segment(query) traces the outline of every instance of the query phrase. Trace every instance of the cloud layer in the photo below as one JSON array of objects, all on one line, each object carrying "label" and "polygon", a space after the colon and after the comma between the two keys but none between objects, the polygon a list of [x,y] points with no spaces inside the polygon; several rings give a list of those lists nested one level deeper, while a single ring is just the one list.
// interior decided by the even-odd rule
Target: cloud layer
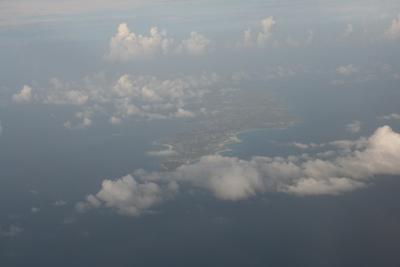
[{"label": "cloud layer", "polygon": [[313,156],[306,154],[289,156],[285,158],[277,157],[254,157],[250,160],[246,160],[218,155],[203,156],[198,162],[182,165],[173,172],[169,173],[147,173],[143,171],[135,172],[134,176],[129,175],[115,181],[105,180],[100,191],[95,195],[88,196],[86,201],[78,204],[78,209],[83,210],[104,206],[114,208],[121,213],[135,216],[165,199],[172,191],[176,193],[180,185],[203,189],[210,192],[218,199],[229,201],[239,201],[260,194],[270,192],[277,192],[300,196],[337,195],[368,186],[377,175],[400,175],[400,134],[395,132],[388,126],[379,127],[369,138],[361,138],[357,140],[341,140],[319,145],[323,147],[331,147],[324,153],[319,153]]},{"label": "cloud layer", "polygon": [[21,104],[33,102],[49,105],[64,105],[73,106],[78,110],[73,118],[65,123],[66,128],[77,127],[87,127],[92,125],[94,117],[98,114],[107,114],[111,124],[119,124],[125,119],[131,117],[145,119],[186,118],[196,116],[195,111],[187,110],[187,105],[194,102],[199,102],[205,94],[209,92],[211,87],[220,82],[220,77],[214,74],[203,74],[196,76],[185,76],[162,80],[154,76],[138,76],[125,74],[114,80],[110,81],[102,75],[97,75],[86,78],[79,84],[64,82],[56,78],[51,79],[47,88],[36,88],[26,85],[12,97],[15,102]]}]

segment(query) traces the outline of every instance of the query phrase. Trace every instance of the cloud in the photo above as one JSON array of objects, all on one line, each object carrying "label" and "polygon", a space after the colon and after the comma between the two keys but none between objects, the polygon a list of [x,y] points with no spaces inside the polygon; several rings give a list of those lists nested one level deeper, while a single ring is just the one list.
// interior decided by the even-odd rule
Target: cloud
[{"label": "cloud", "polygon": [[22,89],[17,93],[13,95],[13,101],[17,103],[27,103],[32,101],[32,89],[30,86],[26,85],[24,85]]},{"label": "cloud", "polygon": [[131,216],[138,216],[151,207],[160,202],[168,196],[167,191],[170,192],[171,188],[169,187],[164,188],[160,185],[156,183],[148,181],[142,182],[138,182],[132,175],[127,175],[115,181],[109,180],[103,180],[101,190],[95,195],[89,195],[85,202],[78,203],[77,206],[78,211],[84,212],[92,208],[98,208],[103,205],[109,208],[115,208],[118,213]]},{"label": "cloud", "polygon": [[161,31],[156,27],[152,27],[149,31],[148,36],[137,34],[131,31],[126,23],[121,23],[118,27],[117,34],[110,39],[110,50],[108,55],[106,55],[106,59],[117,61],[128,61],[140,59],[148,59],[163,55],[175,53],[181,54],[200,55],[205,53],[208,49],[211,43],[212,42],[200,34],[194,31],[190,33],[190,37],[184,40],[179,44],[175,44],[174,39],[169,37],[166,31]]},{"label": "cloud", "polygon": [[51,104],[62,105],[66,104],[67,105],[72,105],[81,106],[87,103],[89,96],[86,92],[80,90],[79,86],[72,84],[63,82],[56,78],[54,78],[49,81],[50,85],[49,89],[43,99],[43,102]]},{"label": "cloud", "polygon": [[154,76],[124,74],[115,79],[108,79],[101,74],[86,77],[79,83],[64,82],[56,78],[51,79],[47,88],[33,88],[25,85],[19,94],[13,96],[14,101],[20,104],[31,102],[40,103],[46,105],[72,106],[76,111],[72,118],[64,123],[65,128],[85,128],[93,125],[96,115],[106,115],[111,124],[119,124],[128,118],[145,119],[189,118],[196,117],[200,110],[190,110],[191,103],[198,102],[210,91],[210,87],[220,83],[221,78],[215,74],[204,74],[193,76],[181,76],[169,79],[160,79]]},{"label": "cloud", "polygon": [[251,29],[248,29],[244,31],[243,36],[243,40],[240,46],[249,47],[249,48],[254,47],[261,47],[259,48],[265,47],[269,40],[272,34],[273,28],[275,27],[276,23],[274,17],[270,16],[260,21],[261,30],[255,34],[253,34]]},{"label": "cloud", "polygon": [[90,107],[89,106],[86,110],[78,112],[75,113],[75,118],[76,118],[78,122],[76,123],[74,123],[69,120],[67,121],[63,124],[65,128],[69,129],[80,128],[87,128],[93,125],[92,117],[94,113],[93,109]]},{"label": "cloud", "polygon": [[380,119],[387,120],[400,120],[400,114],[396,113],[393,113],[379,117]]},{"label": "cloud", "polygon": [[178,45],[177,52],[180,53],[186,53],[194,55],[199,55],[204,54],[208,50],[211,43],[211,41],[203,36],[203,35],[194,31],[190,33],[190,37],[187,39],[183,40],[179,46]]},{"label": "cloud", "polygon": [[0,236],[5,237],[14,237],[22,233],[23,232],[23,228],[20,227],[15,225],[11,225],[7,228],[4,228],[0,226]]},{"label": "cloud", "polygon": [[359,72],[358,68],[357,68],[351,64],[344,66],[340,66],[336,69],[336,73],[340,75],[346,76],[350,76]]},{"label": "cloud", "polygon": [[296,148],[304,150],[312,148],[316,148],[321,146],[320,144],[312,143],[307,144],[298,142],[293,142],[291,145]]},{"label": "cloud", "polygon": [[349,25],[348,23],[343,33],[343,37],[349,37],[353,34],[354,30],[353,29],[353,25],[349,23]]},{"label": "cloud", "polygon": [[204,188],[212,192],[217,198],[225,200],[239,200],[254,195],[261,190],[264,186],[262,178],[259,173],[254,167],[251,162],[246,161],[235,158],[218,156],[207,156],[200,159],[200,161],[194,164],[180,166],[176,172],[178,179],[196,186]]},{"label": "cloud", "polygon": [[271,16],[266,18],[261,21],[262,29],[262,31],[257,34],[257,45],[262,47],[265,46],[266,43],[272,34],[272,31],[276,23],[277,22],[273,19],[275,18]]},{"label": "cloud", "polygon": [[309,178],[301,179],[295,185],[287,187],[287,192],[301,196],[318,195],[338,195],[346,192],[355,190],[356,189],[365,187],[364,183],[344,178],[331,177],[325,180],[318,180],[313,178]]},{"label": "cloud", "polygon": [[34,207],[31,208],[31,213],[36,213],[40,212],[40,208]]},{"label": "cloud", "polygon": [[346,126],[346,130],[351,133],[356,134],[354,133],[359,133],[361,131],[362,123],[359,121],[357,120],[352,123],[351,123]]},{"label": "cloud", "polygon": [[186,188],[194,187],[211,192],[218,199],[229,201],[237,201],[268,192],[279,192],[299,196],[338,195],[368,186],[379,175],[400,175],[400,134],[395,132],[388,126],[379,127],[369,138],[361,138],[357,140],[343,140],[332,142],[328,145],[338,147],[337,151],[328,150],[329,154],[327,158],[318,153],[313,156],[305,154],[285,157],[256,157],[246,160],[218,155],[203,156],[198,162],[182,165],[172,172],[159,172],[147,173],[143,171],[134,172],[140,183],[130,175],[115,181],[107,180],[103,182],[102,188],[95,196],[89,195],[86,201],[79,204],[81,210],[92,208],[99,208],[103,204],[107,207],[116,209],[119,213],[137,216],[154,205],[167,199],[164,197],[170,189],[179,187]]},{"label": "cloud", "polygon": [[111,38],[110,43],[110,52],[107,58],[113,60],[117,60],[124,61],[131,60],[139,58],[149,58],[154,56],[168,53],[174,41],[174,40],[168,37],[166,31],[159,31],[157,27],[152,27],[149,32],[149,36],[146,36],[132,32],[131,32],[126,23],[121,23],[118,27],[116,35]]},{"label": "cloud", "polygon": [[387,39],[399,39],[400,37],[400,15],[398,15],[398,17],[392,20],[392,23],[390,27],[385,30],[384,34]]},{"label": "cloud", "polygon": [[148,155],[158,157],[165,157],[170,156],[177,155],[177,153],[173,148],[171,145],[165,145],[167,149],[155,151],[151,151],[147,152]]},{"label": "cloud", "polygon": [[118,125],[116,124],[120,124],[122,123],[122,119],[118,117],[112,116],[111,116],[110,120],[109,120],[111,124]]},{"label": "cloud", "polygon": [[63,200],[59,200],[55,201],[52,205],[58,207],[67,205],[67,202]]}]

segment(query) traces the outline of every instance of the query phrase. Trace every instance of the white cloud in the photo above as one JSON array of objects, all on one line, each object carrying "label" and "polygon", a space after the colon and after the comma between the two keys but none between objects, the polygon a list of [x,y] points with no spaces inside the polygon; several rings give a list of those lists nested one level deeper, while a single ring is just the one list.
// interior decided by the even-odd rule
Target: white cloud
[{"label": "white cloud", "polygon": [[80,90],[79,86],[63,82],[56,78],[50,79],[50,85],[45,97],[43,98],[43,102],[51,104],[62,105],[64,104],[69,105],[73,105],[80,106],[86,104],[90,96],[84,91]]},{"label": "white cloud", "polygon": [[301,143],[297,142],[295,142],[294,141],[293,146],[300,149],[307,149],[309,148],[308,144]]},{"label": "white cloud", "polygon": [[160,157],[165,157],[175,155],[178,153],[172,149],[174,148],[170,145],[165,145],[166,147],[166,149],[155,151],[149,151],[147,154],[151,156]]},{"label": "white cloud", "polygon": [[75,117],[77,121],[78,122],[74,123],[69,120],[67,121],[63,124],[65,128],[69,129],[80,128],[87,128],[93,125],[92,117],[94,113],[93,109],[90,107],[89,106],[86,110],[80,111],[75,113]]},{"label": "white cloud", "polygon": [[18,103],[27,103],[32,101],[32,89],[30,86],[26,85],[24,85],[22,89],[17,93],[13,95],[13,101],[17,102]]},{"label": "white cloud", "polygon": [[361,131],[362,123],[359,121],[357,120],[351,123],[346,126],[346,130],[349,131],[349,132],[354,134],[355,133],[359,133]]},{"label": "white cloud", "polygon": [[121,23],[118,27],[117,34],[110,39],[110,50],[106,58],[110,60],[121,61],[127,61],[139,59],[147,59],[171,53],[180,53],[194,55],[200,55],[206,53],[212,41],[209,40],[201,34],[195,31],[191,32],[189,38],[182,40],[179,44],[175,44],[174,39],[169,37],[166,31],[161,31],[156,27],[151,28],[148,36],[141,35],[130,31],[126,23]]},{"label": "white cloud", "polygon": [[194,113],[186,110],[182,108],[178,108],[178,110],[174,113],[175,117],[180,118],[186,118],[195,117]]},{"label": "white cloud", "polygon": [[351,64],[343,66],[339,66],[336,70],[336,73],[340,75],[346,76],[350,76],[359,72],[358,68],[357,68]]},{"label": "white cloud", "polygon": [[156,183],[150,181],[138,182],[131,174],[114,181],[110,180],[103,180],[101,190],[95,195],[89,195],[85,202],[77,203],[77,209],[82,212],[92,208],[98,208],[103,205],[109,208],[115,208],[118,213],[131,216],[139,216],[145,211],[166,198],[171,191],[171,187],[164,187]]},{"label": "white cloud", "polygon": [[[169,79],[160,79],[154,76],[136,75],[125,74],[116,79],[108,79],[100,74],[85,78],[79,83],[68,83],[55,78],[51,79],[47,88],[33,88],[26,86],[18,96],[19,100],[23,94],[25,100],[28,91],[30,101],[47,105],[59,105],[72,106],[76,111],[73,117],[64,123],[65,128],[86,128],[94,124],[94,118],[100,114],[105,115],[111,124],[119,124],[128,118],[147,119],[188,118],[195,117],[200,110],[190,110],[190,104],[201,100],[205,94],[210,93],[210,87],[216,85],[221,79],[215,74],[202,74],[195,76],[181,76]],[[28,101],[17,100],[21,104]],[[29,87],[29,91],[24,90]]]},{"label": "white cloud", "polygon": [[241,44],[245,47],[252,47],[254,46],[254,42],[252,32],[250,29],[248,29],[244,31],[243,36],[243,44]]},{"label": "white cloud", "polygon": [[166,31],[159,31],[157,27],[152,27],[149,32],[149,36],[146,36],[132,32],[131,32],[126,23],[121,23],[118,27],[117,32],[115,36],[111,38],[110,43],[110,54],[106,57],[112,60],[117,60],[124,61],[131,60],[139,58],[146,58],[153,57],[157,55],[164,54],[168,53],[173,43],[173,39],[169,38]]},{"label": "white cloud", "polygon": [[276,23],[276,22],[273,16],[270,16],[260,21],[261,30],[255,34],[253,34],[251,29],[248,29],[244,31],[243,36],[243,40],[241,46],[248,47],[261,47],[259,48],[265,47],[269,40],[272,34],[273,28],[275,27]]},{"label": "white cloud", "polygon": [[[388,126],[379,127],[369,138],[362,138],[354,141],[348,140],[336,141],[329,144],[339,147],[340,151],[329,151],[328,159],[320,153],[314,156],[308,155],[290,156],[286,158],[276,157],[254,157],[249,160],[243,160],[233,157],[214,155],[202,157],[198,162],[182,165],[172,172],[148,173],[141,171],[134,173],[141,183],[130,175],[113,182],[108,180],[104,181],[101,190],[94,196],[89,196],[85,202],[80,204],[82,209],[89,207],[99,207],[104,203],[107,207],[114,208],[120,213],[132,215],[140,215],[143,211],[164,200],[164,195],[172,188],[177,188],[181,183],[186,186],[200,188],[209,191],[218,199],[230,201],[239,201],[266,192],[278,192],[301,196],[338,195],[368,186],[379,175],[400,175],[400,134],[395,132]],[[166,180],[171,184],[166,187]]]},{"label": "white cloud", "polygon": [[308,143],[308,144],[297,142],[293,142],[291,145],[299,149],[305,150],[307,149],[319,147],[324,146],[319,144],[313,143]]},{"label": "white cloud", "polygon": [[200,55],[205,53],[209,49],[211,42],[210,40],[205,37],[201,34],[194,31],[190,33],[190,37],[187,39],[183,40],[179,46],[178,45],[177,52],[180,53],[186,53],[194,55]]},{"label": "white cloud", "polygon": [[287,189],[288,192],[294,194],[301,196],[314,195],[338,195],[346,192],[355,190],[356,189],[365,187],[364,183],[345,178],[338,178],[332,177],[325,180],[320,180],[312,178],[307,178],[301,179],[294,185],[289,186]]},{"label": "white cloud", "polygon": [[264,188],[264,184],[259,172],[254,167],[251,162],[245,161],[235,158],[216,156],[207,156],[200,159],[200,161],[194,164],[182,166],[177,169],[176,174],[179,178],[178,179],[209,190],[218,198],[226,200],[238,200],[243,199],[255,194]]},{"label": "white cloud", "polygon": [[272,34],[272,31],[276,23],[277,22],[273,19],[275,18],[271,16],[266,18],[261,21],[262,29],[262,31],[257,34],[257,45],[260,47],[264,47],[267,42]]},{"label": "white cloud", "polygon": [[400,37],[400,14],[398,17],[392,20],[392,23],[390,27],[385,30],[385,37],[389,39],[399,39]]}]

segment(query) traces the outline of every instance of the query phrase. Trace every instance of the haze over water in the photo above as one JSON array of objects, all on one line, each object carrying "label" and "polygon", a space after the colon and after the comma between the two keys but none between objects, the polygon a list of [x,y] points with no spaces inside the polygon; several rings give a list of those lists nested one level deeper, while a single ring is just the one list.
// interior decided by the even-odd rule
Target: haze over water
[{"label": "haze over water", "polygon": [[398,266],[400,239],[399,191],[400,185],[400,90],[400,4],[393,0],[381,1],[304,0],[294,1],[143,1],[139,0],[95,1],[4,0],[0,5],[0,266],[344,266]]}]

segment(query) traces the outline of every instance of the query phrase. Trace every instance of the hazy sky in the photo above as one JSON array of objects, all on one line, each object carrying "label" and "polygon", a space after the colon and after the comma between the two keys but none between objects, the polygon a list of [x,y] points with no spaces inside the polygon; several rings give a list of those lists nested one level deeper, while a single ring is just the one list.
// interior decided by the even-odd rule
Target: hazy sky
[{"label": "hazy sky", "polygon": [[[400,4],[394,0],[345,1],[340,0],[230,1],[161,1],[0,0],[0,266],[55,266],[53,262],[62,261],[61,266],[115,266],[161,266],[165,262],[172,266],[190,266],[174,253],[188,243],[188,261],[201,266],[233,266],[273,264],[279,266],[396,266],[400,261],[394,252],[399,243],[400,221],[396,195],[400,173],[400,110],[398,105],[400,77]],[[220,121],[221,125],[240,107],[258,105],[246,96],[233,106],[228,105],[237,92],[270,97],[275,109],[293,119],[291,126],[283,120],[284,129],[246,130],[226,154],[205,154],[170,171],[160,168],[161,160],[178,154],[174,147],[160,141],[189,132],[221,114],[229,114]],[[219,245],[208,263],[204,259],[208,238]],[[336,257],[333,252],[344,244],[350,245],[354,241],[360,248],[347,255],[344,249]],[[374,241],[386,249],[377,249],[375,258],[367,254],[374,249]],[[79,242],[68,258],[61,252],[73,248]],[[243,249],[240,239],[254,244]],[[264,257],[266,248],[273,252],[269,260]],[[109,222],[120,228],[108,232]],[[109,265],[119,257],[123,265]],[[306,255],[316,249],[320,256]],[[286,252],[293,261],[281,259]],[[52,256],[41,255],[48,248]],[[108,238],[119,244],[105,243]],[[355,225],[365,221],[365,228]],[[189,231],[191,223],[197,232]],[[61,249],[52,248],[52,241]],[[373,229],[374,238],[367,237]],[[152,247],[148,240],[159,244]],[[285,251],[285,241],[290,244]]]}]

